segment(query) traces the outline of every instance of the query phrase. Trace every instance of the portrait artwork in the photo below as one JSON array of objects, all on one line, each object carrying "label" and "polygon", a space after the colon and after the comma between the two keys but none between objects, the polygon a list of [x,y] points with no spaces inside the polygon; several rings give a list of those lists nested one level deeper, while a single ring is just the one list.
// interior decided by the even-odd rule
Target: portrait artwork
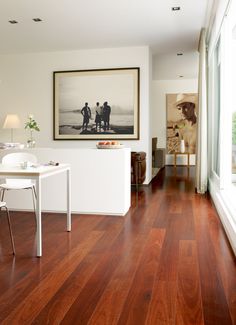
[{"label": "portrait artwork", "polygon": [[194,93],[185,93],[181,94],[166,94],[167,114],[167,153],[170,154],[180,151],[180,144],[181,140],[184,140],[185,147],[185,151],[195,155],[196,149],[196,140],[197,122],[198,100],[198,95]]}]

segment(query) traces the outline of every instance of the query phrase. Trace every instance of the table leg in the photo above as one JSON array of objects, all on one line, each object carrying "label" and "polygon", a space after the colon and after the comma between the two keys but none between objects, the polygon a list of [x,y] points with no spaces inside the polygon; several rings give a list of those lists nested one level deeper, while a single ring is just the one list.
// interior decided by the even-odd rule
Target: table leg
[{"label": "table leg", "polygon": [[190,166],[190,153],[188,153],[188,169]]},{"label": "table leg", "polygon": [[67,171],[67,231],[71,231],[71,173],[69,168]]},{"label": "table leg", "polygon": [[41,181],[40,176],[36,181],[36,189],[37,195],[36,208],[37,226],[36,234],[37,248],[37,257],[41,257],[42,255],[42,230],[41,211]]},{"label": "table leg", "polygon": [[174,157],[174,166],[176,169],[176,162],[177,154],[175,152]]}]

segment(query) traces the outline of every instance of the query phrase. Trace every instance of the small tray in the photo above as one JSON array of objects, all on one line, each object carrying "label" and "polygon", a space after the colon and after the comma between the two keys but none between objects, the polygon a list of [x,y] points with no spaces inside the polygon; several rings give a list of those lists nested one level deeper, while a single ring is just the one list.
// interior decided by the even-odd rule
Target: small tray
[{"label": "small tray", "polygon": [[104,145],[106,144],[102,145],[96,144],[98,145],[96,145],[98,149],[119,149],[124,148],[124,145],[123,144],[115,145]]}]

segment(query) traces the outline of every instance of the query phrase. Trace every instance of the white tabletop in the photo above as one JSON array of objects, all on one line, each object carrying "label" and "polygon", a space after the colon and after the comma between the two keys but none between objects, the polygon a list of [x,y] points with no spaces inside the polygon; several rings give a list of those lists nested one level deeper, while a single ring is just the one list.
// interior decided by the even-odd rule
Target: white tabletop
[{"label": "white tabletop", "polygon": [[5,175],[12,176],[38,176],[42,175],[53,174],[70,168],[70,164],[59,164],[58,166],[46,165],[40,165],[36,167],[29,167],[25,169],[22,169],[22,167],[18,165],[12,165],[0,164],[0,176],[7,176]]}]

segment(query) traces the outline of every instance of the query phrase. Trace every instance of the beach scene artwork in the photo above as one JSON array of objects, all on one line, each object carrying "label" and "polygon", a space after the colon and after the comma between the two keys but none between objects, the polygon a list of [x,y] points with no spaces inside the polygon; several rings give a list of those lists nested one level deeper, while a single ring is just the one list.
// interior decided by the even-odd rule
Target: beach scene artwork
[{"label": "beach scene artwork", "polygon": [[138,139],[139,87],[139,68],[130,68],[128,69],[120,69],[98,70],[80,71],[54,72],[54,135],[55,139]]},{"label": "beach scene artwork", "polygon": [[195,155],[196,149],[196,142],[197,122],[198,100],[198,95],[195,93],[180,93],[178,94],[166,94],[167,118],[167,127],[166,131],[167,139],[167,153],[172,154],[180,151],[180,146],[181,140],[184,140],[185,147],[185,151]]}]

